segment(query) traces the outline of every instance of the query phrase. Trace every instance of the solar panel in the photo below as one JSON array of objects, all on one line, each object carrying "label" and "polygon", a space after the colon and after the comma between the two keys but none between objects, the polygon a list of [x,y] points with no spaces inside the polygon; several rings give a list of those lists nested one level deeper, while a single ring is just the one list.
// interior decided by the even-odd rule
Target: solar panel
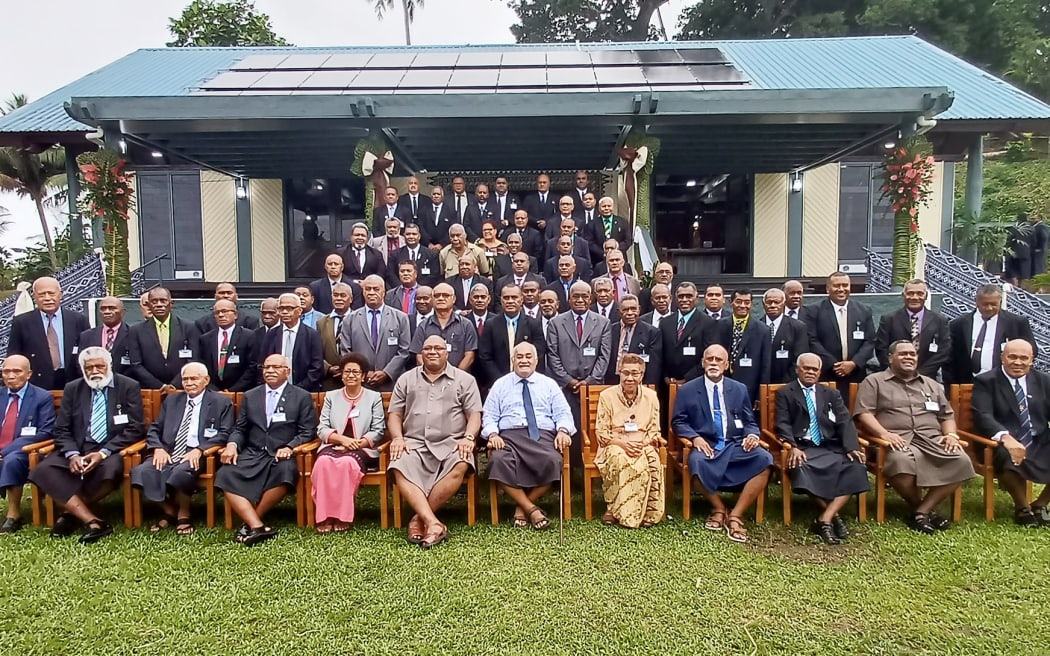
[{"label": "solar panel", "polygon": [[253,55],[249,56],[232,66],[230,70],[272,70],[288,57],[285,53],[278,55]]},{"label": "solar panel", "polygon": [[355,70],[348,71],[342,70],[321,70],[311,74],[300,86],[302,88],[325,89],[343,89],[349,87],[357,76],[359,72]]},{"label": "solar panel", "polygon": [[322,66],[324,68],[365,68],[374,55],[371,53],[341,53],[332,55]]},{"label": "solar panel", "polygon": [[360,71],[350,87],[354,89],[363,88],[375,88],[386,89],[390,92],[398,86],[405,72],[405,69],[395,70],[375,70],[368,69]]},{"label": "solar panel", "polygon": [[507,51],[502,53],[501,66],[505,67],[512,66],[537,66],[542,67],[546,65],[546,52],[535,50],[521,50],[519,51]]},{"label": "solar panel", "polygon": [[498,86],[502,89],[512,87],[545,88],[547,83],[546,69],[540,68],[504,68],[499,70]]},{"label": "solar panel", "polygon": [[500,71],[494,68],[490,69],[470,69],[457,67],[452,74],[448,87],[452,88],[456,87],[460,88],[465,87],[480,88],[478,87],[496,88]]},{"label": "solar panel", "polygon": [[333,55],[327,54],[298,54],[289,56],[274,68],[281,69],[315,69],[323,67],[325,62]]},{"label": "solar panel", "polygon": [[614,50],[594,50],[590,54],[594,66],[625,65],[636,65],[640,62],[636,51]]},{"label": "solar panel", "polygon": [[683,62],[687,64],[719,64],[728,63],[722,52],[716,48],[701,48],[699,49],[681,49],[677,50]]},{"label": "solar panel", "polygon": [[456,65],[457,68],[468,67],[493,67],[498,68],[501,64],[502,53],[498,52],[461,52]]},{"label": "solar panel", "polygon": [[417,89],[423,88],[428,89],[439,89],[444,90],[448,85],[453,71],[450,69],[434,69],[425,68],[421,69],[407,69],[398,86],[398,89],[404,89],[408,88]]},{"label": "solar panel", "polygon": [[250,89],[294,89],[301,85],[312,73],[308,71],[273,71],[266,74],[252,85]]},{"label": "solar panel", "polygon": [[718,84],[739,83],[747,82],[747,78],[738,70],[728,65],[694,65],[688,67],[697,78],[705,84],[714,83]]},{"label": "solar panel", "polygon": [[233,89],[238,89],[247,88],[263,77],[266,73],[262,71],[228,71],[221,74],[209,81],[203,84],[201,88],[206,90]]},{"label": "solar panel", "polygon": [[585,66],[590,67],[592,62],[590,53],[583,51],[563,50],[557,51],[550,51],[546,53],[547,66]]},{"label": "solar panel", "polygon": [[617,87],[642,88],[646,86],[646,78],[641,69],[636,67],[596,67],[593,69],[598,87]]},{"label": "solar panel", "polygon": [[589,66],[585,68],[547,68],[547,82],[549,87],[558,87],[571,86],[575,87],[584,86],[588,86],[592,87],[596,86],[594,70]]},{"label": "solar panel", "polygon": [[423,67],[430,68],[451,68],[455,66],[460,54],[453,52],[419,52],[413,61],[411,68],[418,68]]},{"label": "solar panel", "polygon": [[376,53],[368,63],[368,68],[408,68],[416,57],[415,53],[384,53]]},{"label": "solar panel", "polygon": [[643,66],[650,64],[678,64],[682,63],[681,57],[676,51],[670,50],[639,50],[635,51],[639,61]]},{"label": "solar panel", "polygon": [[651,86],[668,85],[683,85],[696,84],[699,82],[690,70],[684,67],[672,67],[644,66],[642,70],[647,82]]}]

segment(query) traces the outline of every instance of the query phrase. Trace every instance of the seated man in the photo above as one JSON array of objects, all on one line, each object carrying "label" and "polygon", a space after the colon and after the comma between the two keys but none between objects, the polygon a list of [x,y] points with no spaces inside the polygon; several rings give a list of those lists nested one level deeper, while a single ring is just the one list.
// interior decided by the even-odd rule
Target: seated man
[{"label": "seated man", "polygon": [[448,537],[447,527],[434,515],[459,489],[465,476],[475,469],[474,458],[475,440],[481,425],[482,402],[475,379],[468,373],[449,365],[446,341],[437,334],[425,338],[421,351],[422,363],[400,376],[394,386],[387,416],[387,426],[391,439],[389,469],[393,471],[398,489],[415,512],[408,524],[407,540],[428,550]]},{"label": "seated man", "polygon": [[[749,536],[744,525],[743,515],[765,489],[773,462],[771,454],[760,446],[759,430],[752,409],[752,403],[743,384],[724,377],[729,362],[728,351],[715,343],[704,350],[702,362],[704,376],[690,381],[679,388],[672,416],[672,426],[679,437],[692,440],[693,449],[688,462],[691,479],[699,483],[702,492],[714,507],[704,525],[707,530],[717,531],[726,530],[730,541],[746,543]],[[718,491],[741,491],[737,503],[729,513]]]},{"label": "seated man", "polygon": [[6,494],[8,500],[6,517],[0,526],[0,533],[14,533],[22,528],[21,509],[22,492],[29,472],[28,455],[22,451],[23,447],[52,438],[55,419],[53,398],[50,392],[28,382],[32,375],[28,358],[20,355],[11,355],[2,361],[2,374],[7,396],[0,435],[0,494]]},{"label": "seated man", "polygon": [[[915,511],[908,524],[914,530],[927,534],[949,529],[951,522],[935,512],[936,506],[951,495],[963,482],[976,475],[958,440],[953,412],[939,383],[918,373],[918,351],[911,341],[899,340],[889,345],[889,369],[868,376],[860,385],[853,413],[861,430],[889,443],[884,470],[890,484]],[[924,497],[919,488],[928,488]]]},{"label": "seated man", "polygon": [[78,361],[84,376],[65,385],[62,401],[54,429],[55,450],[30,472],[29,481],[66,508],[56,520],[50,534],[54,538],[68,537],[76,528],[77,518],[89,529],[78,539],[82,543],[92,543],[113,533],[112,526],[98,517],[89,506],[105,497],[121,484],[124,466],[119,452],[142,438],[144,422],[141,388],[135,380],[112,372],[112,358],[110,352],[101,347],[89,347],[79,352]]},{"label": "seated man", "polygon": [[778,438],[791,446],[787,461],[793,491],[812,495],[823,510],[810,529],[826,544],[838,544],[850,534],[845,522],[838,513],[852,495],[866,492],[869,488],[863,453],[860,449],[855,427],[840,394],[834,389],[818,384],[822,363],[815,353],[801,353],[796,362],[797,378],[778,390],[775,399],[775,431]]},{"label": "seated man", "polygon": [[216,474],[215,485],[224,491],[227,502],[244,523],[238,532],[235,541],[251,546],[275,537],[278,530],[265,525],[262,518],[294,488],[298,472],[292,449],[313,439],[319,421],[311,394],[300,387],[288,384],[290,373],[287,358],[277,353],[266,357],[262,369],[264,384],[246,392],[233,430],[221,455],[222,468]]},{"label": "seated man", "polygon": [[149,529],[154,533],[174,525],[179,536],[192,535],[194,529],[190,516],[190,498],[198,489],[197,481],[202,454],[213,446],[225,446],[233,427],[234,415],[231,400],[208,388],[210,381],[206,368],[202,363],[193,362],[184,365],[181,371],[184,393],[169,394],[163,402],[159,417],[149,426],[146,438],[146,449],[152,452],[151,458],[131,470],[131,483],[142,490],[143,496],[149,501],[160,504],[164,516]]},{"label": "seated man", "polygon": [[567,449],[576,430],[570,408],[558,384],[552,379],[536,371],[538,360],[537,348],[531,343],[523,342],[513,347],[513,371],[500,377],[492,386],[484,408],[482,435],[487,436],[490,455],[489,479],[498,482],[504,491],[517,505],[513,520],[514,527],[532,526],[535,530],[545,530],[551,521],[535,503],[551,489],[554,482],[560,482],[562,477],[563,455],[568,456]]},{"label": "seated man", "polygon": [[1050,497],[1050,485],[1046,485],[1035,501],[1029,505],[1025,481],[1041,484],[1050,484],[1050,377],[1032,368],[1034,353],[1030,343],[1022,338],[1007,342],[1001,356],[1002,367],[974,377],[972,404],[976,432],[1000,443],[995,452],[995,472],[1003,488],[1009,493],[1015,504],[1015,521],[1022,526],[1050,525],[1046,510]]}]

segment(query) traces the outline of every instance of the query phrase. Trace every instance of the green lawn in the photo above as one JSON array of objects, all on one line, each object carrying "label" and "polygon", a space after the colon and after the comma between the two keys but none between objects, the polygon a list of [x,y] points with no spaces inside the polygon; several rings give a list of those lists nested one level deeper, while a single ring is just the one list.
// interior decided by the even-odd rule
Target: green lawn
[{"label": "green lawn", "polygon": [[[281,536],[252,550],[234,544],[223,529],[201,530],[191,538],[124,530],[96,545],[82,547],[73,540],[50,540],[44,529],[32,528],[0,539],[0,654],[510,654],[1045,654],[1050,652],[1047,582],[1050,577],[1050,529],[1022,530],[1007,520],[1008,502],[1000,498],[1000,519],[990,525],[980,520],[979,480],[967,490],[965,522],[932,538],[911,532],[899,520],[857,527],[850,545],[823,548],[805,531],[813,513],[798,499],[794,526],[781,526],[774,490],[765,526],[752,528],[752,543],[741,547],[703,529],[700,521],[671,520],[651,530],[627,531],[577,519],[566,524],[564,546],[559,545],[556,520],[548,533],[483,524],[467,528],[461,499],[449,509],[450,541],[427,553],[404,542],[402,531],[378,529],[374,492],[364,491],[359,526],[349,534],[322,536],[294,527],[294,509],[280,508]],[[890,495],[894,517],[904,508]],[[118,499],[106,509],[119,518]]]}]

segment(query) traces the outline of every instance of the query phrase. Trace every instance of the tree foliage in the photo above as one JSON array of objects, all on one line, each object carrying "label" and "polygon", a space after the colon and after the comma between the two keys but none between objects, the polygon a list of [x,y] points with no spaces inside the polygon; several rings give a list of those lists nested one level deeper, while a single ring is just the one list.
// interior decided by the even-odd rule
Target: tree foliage
[{"label": "tree foliage", "polygon": [[418,9],[422,8],[424,0],[367,0],[372,5],[378,19],[382,20],[386,14],[394,9],[395,4],[399,4],[402,10],[405,34],[405,41],[406,45],[411,45],[411,24],[415,18],[415,13]]},{"label": "tree foliage", "polygon": [[193,0],[178,18],[169,18],[169,29],[174,39],[166,44],[170,47],[245,46],[282,46],[289,45],[284,39],[273,32],[269,16],[256,10],[251,0]]},{"label": "tree foliage", "polygon": [[657,9],[669,0],[508,0],[507,4],[518,16],[519,22],[510,27],[518,43],[629,41],[639,41],[656,38],[657,32],[649,26]]}]

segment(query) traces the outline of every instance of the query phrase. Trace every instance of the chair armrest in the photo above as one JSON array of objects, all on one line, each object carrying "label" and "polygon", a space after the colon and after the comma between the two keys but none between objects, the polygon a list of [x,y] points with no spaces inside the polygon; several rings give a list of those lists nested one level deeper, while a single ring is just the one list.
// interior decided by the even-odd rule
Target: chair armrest
[{"label": "chair armrest", "polygon": [[785,450],[791,448],[790,444],[782,440],[773,433],[773,432],[763,428],[761,431],[762,444],[768,449],[772,447],[779,450]]},{"label": "chair armrest", "polygon": [[54,445],[54,439],[49,439],[38,442],[31,444],[25,446],[21,449],[23,453],[31,453]]},{"label": "chair armrest", "polygon": [[387,453],[389,450],[389,446],[390,442],[388,441],[383,443],[375,449],[380,453]]},{"label": "chair armrest", "polygon": [[692,449],[693,445],[692,440],[685,438],[680,437],[678,438],[680,446],[684,449]]},{"label": "chair armrest", "polygon": [[321,444],[320,439],[315,439],[293,448],[293,454],[299,455],[315,451]]},{"label": "chair armrest", "polygon": [[202,457],[210,457],[219,453],[224,447],[216,445],[217,446],[213,446],[202,452]]},{"label": "chair armrest", "polygon": [[127,447],[120,452],[120,456],[129,456],[138,454],[146,448],[146,440],[141,440]]},{"label": "chair armrest", "polygon": [[861,436],[858,436],[858,440],[863,439],[867,441],[872,446],[883,448],[890,448],[890,444],[885,440],[879,437],[870,435],[864,435],[862,439]]},{"label": "chair armrest", "polygon": [[56,446],[52,443],[37,449],[34,453],[40,456],[48,455],[56,450]]},{"label": "chair armrest", "polygon": [[966,431],[958,430],[957,432],[960,437],[960,442],[967,446],[971,445],[980,447],[996,449],[1000,444],[995,441],[979,435]]}]

